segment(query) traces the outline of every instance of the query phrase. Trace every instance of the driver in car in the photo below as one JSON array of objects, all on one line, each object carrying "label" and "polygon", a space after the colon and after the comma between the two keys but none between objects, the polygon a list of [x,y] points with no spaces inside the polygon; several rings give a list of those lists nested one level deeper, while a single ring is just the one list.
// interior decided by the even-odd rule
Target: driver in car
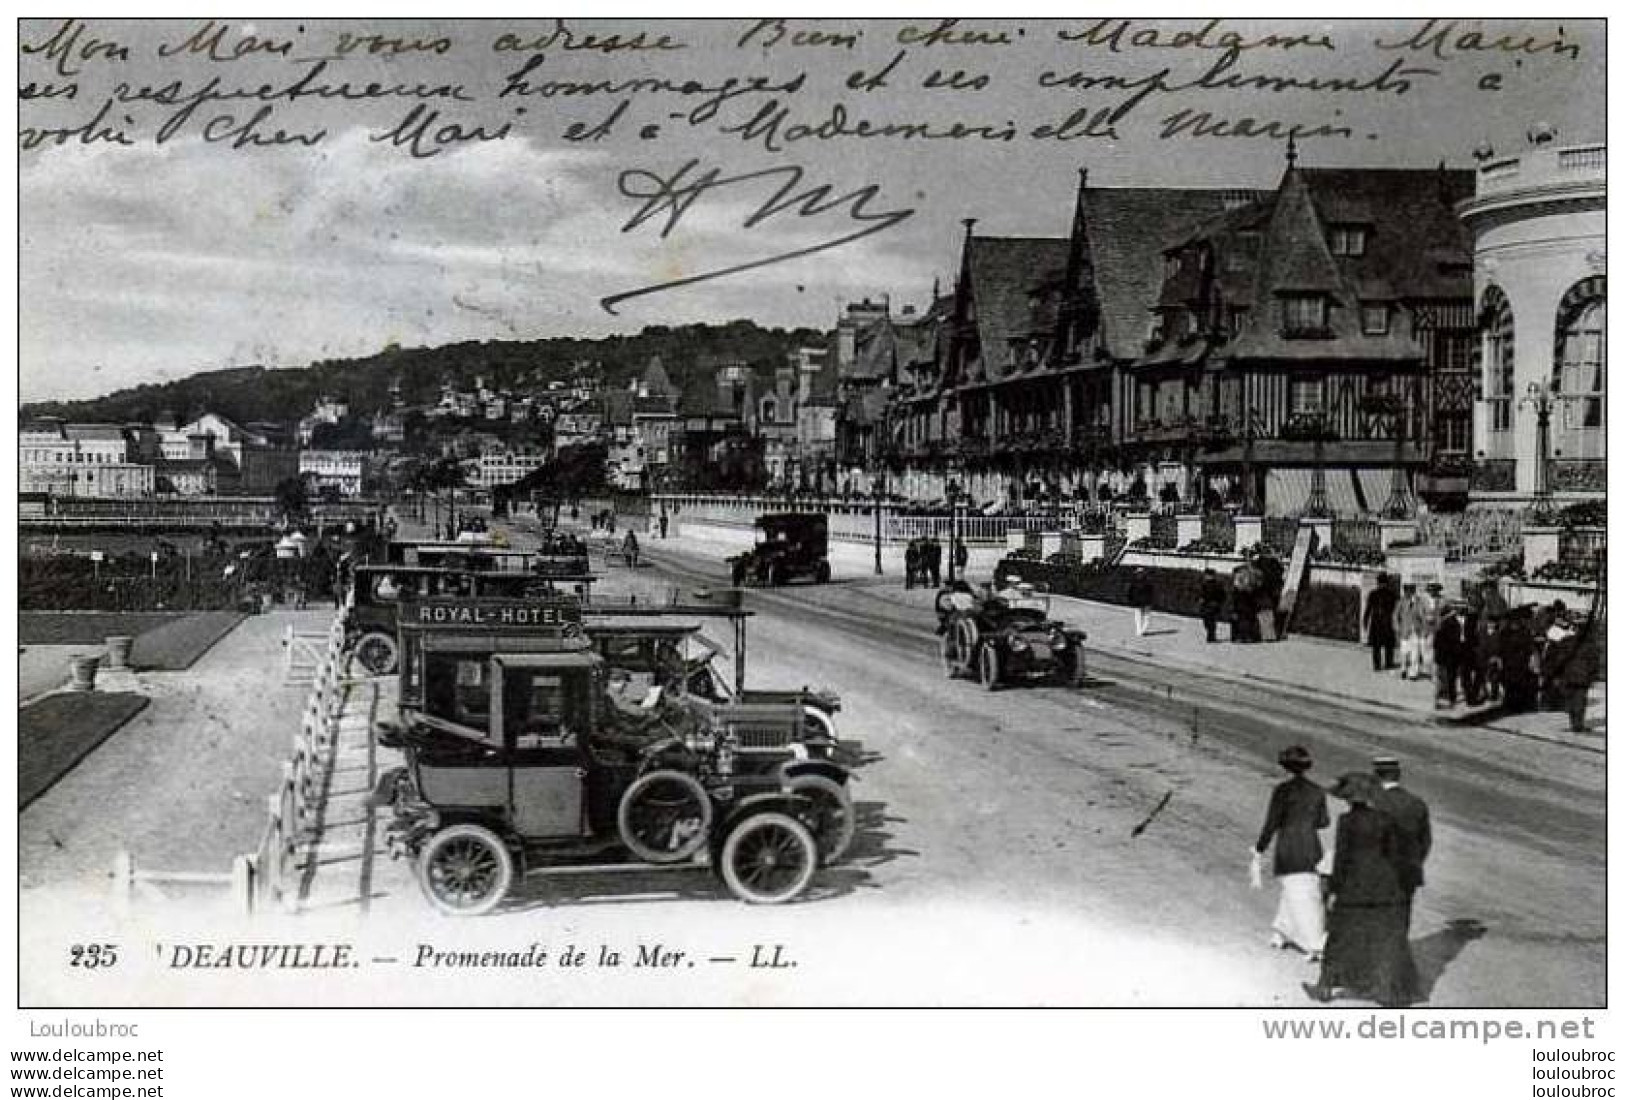
[{"label": "driver in car", "polygon": [[607,748],[633,759],[652,744],[680,736],[692,717],[668,689],[649,674],[634,674],[624,669],[611,669],[604,689],[608,705],[604,709],[604,719],[592,739],[594,749]]}]

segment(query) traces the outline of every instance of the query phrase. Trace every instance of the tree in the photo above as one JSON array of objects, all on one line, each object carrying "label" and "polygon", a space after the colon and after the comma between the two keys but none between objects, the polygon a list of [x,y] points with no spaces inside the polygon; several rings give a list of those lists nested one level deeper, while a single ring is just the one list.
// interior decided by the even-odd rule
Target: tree
[{"label": "tree", "polygon": [[274,490],[278,511],[282,518],[291,523],[303,518],[307,514],[309,501],[307,485],[303,477],[288,477],[278,482]]}]

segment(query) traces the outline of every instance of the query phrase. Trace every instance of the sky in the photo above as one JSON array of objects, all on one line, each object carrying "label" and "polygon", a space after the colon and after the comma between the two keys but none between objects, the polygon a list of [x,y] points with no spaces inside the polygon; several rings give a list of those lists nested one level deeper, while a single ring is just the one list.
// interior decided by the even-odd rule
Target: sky
[{"label": "sky", "polygon": [[[1444,38],[1406,48],[1425,22],[1227,21],[1194,38],[1206,19],[1104,25],[1084,20],[962,23],[932,37],[937,20],[787,22],[746,35],[753,21],[556,21],[223,23],[212,51],[184,47],[204,21],[24,23],[19,82],[43,94],[22,108],[19,182],[20,386],[23,400],[88,396],[231,365],[295,366],[401,346],[636,331],[646,325],[750,318],[767,325],[832,327],[841,302],[886,293],[897,303],[926,301],[934,280],[951,281],[965,217],[984,235],[1065,236],[1079,168],[1094,186],[1273,186],[1284,167],[1284,127],[1348,129],[1297,143],[1302,165],[1473,166],[1475,149],[1516,156],[1533,126],[1555,127],[1560,145],[1604,140],[1604,42],[1600,23],[1435,23]],[[217,100],[184,117],[162,144],[155,135],[179,108],[152,97],[288,85],[328,56],[319,82],[460,87],[465,98],[279,99],[258,132],[322,133],[320,142],[234,150],[229,132],[259,105]],[[497,95],[528,60],[531,84],[661,78],[714,86],[730,76],[796,90],[736,95],[707,120],[679,119],[704,96],[629,92],[587,96]],[[603,297],[817,247],[879,223],[853,220],[851,203],[799,217],[803,202],[766,210],[794,168],[802,175],[785,200],[828,184],[827,200],[872,187],[866,215],[912,212],[854,242],[601,308]],[[1010,129],[1018,139],[786,138],[785,126],[826,124],[836,109],[848,120]],[[753,177],[660,203],[629,228],[644,201],[621,193],[671,176],[692,160],[689,176]],[[1179,110],[1279,125],[1256,137],[1158,136]],[[1031,135],[1073,113],[1112,110],[1143,91],[1145,97],[1100,134],[1064,141]],[[787,110],[777,149],[734,132],[772,99]],[[387,136],[417,103],[439,112],[413,154]],[[79,131],[122,82],[125,96],[98,119],[130,142],[85,141]],[[564,135],[600,124],[624,97],[629,106],[605,136],[577,143]],[[506,136],[438,145],[427,136],[448,125]],[[646,47],[663,34],[681,49],[594,49],[642,33]],[[393,57],[386,38],[427,44]],[[922,87],[935,69],[940,82],[983,87]]]}]

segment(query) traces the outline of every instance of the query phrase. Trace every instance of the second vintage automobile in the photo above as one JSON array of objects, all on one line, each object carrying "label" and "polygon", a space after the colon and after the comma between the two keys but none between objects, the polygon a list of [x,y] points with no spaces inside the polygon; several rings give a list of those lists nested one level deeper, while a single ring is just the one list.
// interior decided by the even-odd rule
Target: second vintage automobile
[{"label": "second vintage automobile", "polygon": [[1023,586],[978,594],[962,581],[939,592],[936,599],[942,661],[948,678],[971,678],[990,691],[1007,684],[1031,682],[1077,684],[1084,676],[1084,633],[1049,617],[1048,600]]},{"label": "second vintage automobile", "polygon": [[831,576],[828,554],[828,517],[821,513],[776,513],[760,516],[754,521],[759,533],[753,549],[728,559],[733,583],[736,587],[746,584],[781,586],[801,577],[809,577],[817,583],[827,583]]}]

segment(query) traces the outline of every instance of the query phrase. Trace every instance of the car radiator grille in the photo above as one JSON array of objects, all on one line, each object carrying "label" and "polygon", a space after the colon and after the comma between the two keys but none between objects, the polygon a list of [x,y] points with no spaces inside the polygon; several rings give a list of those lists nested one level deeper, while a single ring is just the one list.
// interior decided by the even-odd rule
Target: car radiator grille
[{"label": "car radiator grille", "polygon": [[793,740],[793,733],[781,726],[749,725],[739,725],[731,727],[738,750],[746,752],[783,751]]}]

